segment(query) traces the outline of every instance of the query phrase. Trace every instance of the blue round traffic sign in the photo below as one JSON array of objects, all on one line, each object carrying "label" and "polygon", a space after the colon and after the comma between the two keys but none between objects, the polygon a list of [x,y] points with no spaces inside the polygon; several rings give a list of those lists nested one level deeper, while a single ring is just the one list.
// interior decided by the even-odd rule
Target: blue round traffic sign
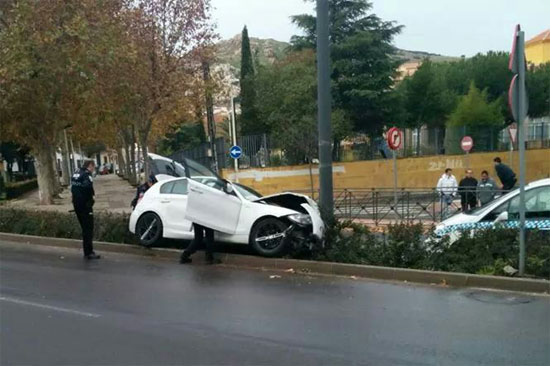
[{"label": "blue round traffic sign", "polygon": [[231,147],[230,151],[229,149],[230,156],[234,159],[239,159],[242,155],[242,149],[240,146],[234,145],[236,146]]}]

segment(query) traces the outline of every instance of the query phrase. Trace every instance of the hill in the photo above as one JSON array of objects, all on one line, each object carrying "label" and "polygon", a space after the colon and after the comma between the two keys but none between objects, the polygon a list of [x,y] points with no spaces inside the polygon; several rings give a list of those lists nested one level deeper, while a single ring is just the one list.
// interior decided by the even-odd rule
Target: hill
[{"label": "hill", "polygon": [[[290,45],[289,43],[270,39],[263,39],[251,37],[250,41],[252,52],[261,64],[268,64],[280,59],[284,56],[285,51]],[[219,64],[226,64],[237,70],[240,69],[241,45],[241,35],[239,34],[229,39],[223,40],[217,43],[217,56]],[[457,60],[457,57],[446,56],[427,52],[398,49],[397,56],[405,62],[410,61],[416,61],[421,60],[427,57],[436,62],[440,62]]]}]

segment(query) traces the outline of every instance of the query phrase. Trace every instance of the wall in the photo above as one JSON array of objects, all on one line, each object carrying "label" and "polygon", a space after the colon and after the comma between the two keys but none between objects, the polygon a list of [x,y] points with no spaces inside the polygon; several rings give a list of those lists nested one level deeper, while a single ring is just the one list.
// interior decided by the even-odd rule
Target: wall
[{"label": "wall", "polygon": [[528,62],[537,65],[548,62],[550,61],[550,41],[540,41],[526,46],[526,50],[525,48],[526,56]]},{"label": "wall", "polygon": [[[421,188],[434,187],[438,179],[447,167],[454,169],[455,176],[459,179],[463,176],[469,160],[469,165],[474,171],[474,176],[479,177],[481,170],[488,170],[491,175],[495,175],[493,163],[494,157],[498,156],[519,175],[518,162],[518,155],[515,151],[510,164],[510,152],[480,153],[465,155],[436,156],[416,158],[398,159],[398,187],[416,187]],[[240,183],[251,187],[265,195],[283,191],[296,190],[311,190],[311,184],[308,165],[259,169],[247,169],[238,173]],[[372,188],[393,187],[393,176],[392,159],[386,160],[365,161],[345,163],[335,163],[333,167],[335,189],[352,188]],[[550,149],[540,149],[526,151],[527,173],[527,181],[550,177]],[[318,168],[313,166],[313,188],[318,190]],[[224,170],[223,175],[235,182],[235,176],[233,170]]]}]

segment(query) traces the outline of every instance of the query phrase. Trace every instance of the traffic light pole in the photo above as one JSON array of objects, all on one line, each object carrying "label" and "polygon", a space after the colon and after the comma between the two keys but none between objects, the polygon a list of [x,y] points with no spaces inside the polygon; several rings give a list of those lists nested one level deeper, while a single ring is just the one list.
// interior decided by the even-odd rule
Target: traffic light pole
[{"label": "traffic light pole", "polygon": [[333,216],[333,197],[332,162],[331,112],[330,69],[329,28],[329,11],[328,0],[317,0],[317,61],[318,83],[318,118],[319,140],[319,156],[320,164],[319,168],[320,182],[320,205],[325,214]]},{"label": "traffic light pole", "polygon": [[520,247],[519,260],[519,276],[524,275],[526,254],[525,231],[525,177],[526,173],[525,158],[525,118],[527,114],[526,105],[526,98],[525,79],[526,69],[524,51],[524,32],[519,30],[518,34],[517,53],[516,55],[519,69],[518,76],[518,126],[519,155],[520,183],[520,193],[519,212],[520,218],[519,243]]}]

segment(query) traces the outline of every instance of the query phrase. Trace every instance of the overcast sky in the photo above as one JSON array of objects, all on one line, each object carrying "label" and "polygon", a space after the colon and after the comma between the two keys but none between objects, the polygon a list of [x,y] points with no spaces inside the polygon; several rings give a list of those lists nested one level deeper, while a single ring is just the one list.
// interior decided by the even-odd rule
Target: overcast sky
[{"label": "overcast sky", "polygon": [[[550,0],[373,0],[374,12],[384,20],[394,20],[405,27],[402,33],[395,40],[395,45],[400,48],[411,50],[432,52],[452,56],[470,55],[491,50],[510,50],[514,25],[520,23],[528,39],[550,28]],[[248,27],[250,36],[262,38],[272,38],[283,41],[289,41],[290,36],[299,32],[290,22],[290,15],[314,12],[314,3],[298,0],[211,0],[214,7],[214,18],[218,25],[218,32],[222,38],[229,38],[240,32],[245,23]]]}]

